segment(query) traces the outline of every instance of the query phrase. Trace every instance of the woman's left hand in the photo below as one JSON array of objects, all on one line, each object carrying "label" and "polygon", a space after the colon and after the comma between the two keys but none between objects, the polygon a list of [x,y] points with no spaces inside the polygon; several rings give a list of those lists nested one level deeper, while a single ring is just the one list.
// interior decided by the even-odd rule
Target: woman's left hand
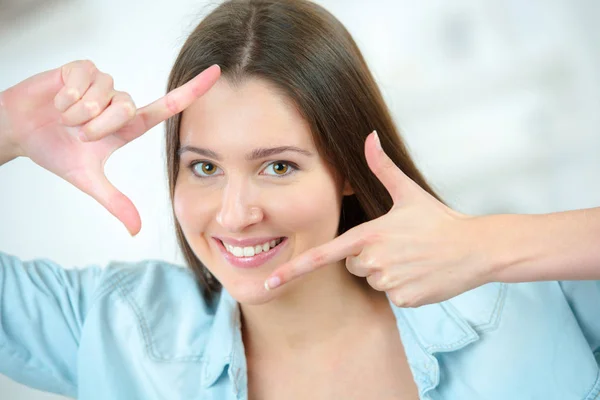
[{"label": "woman's left hand", "polygon": [[365,142],[365,153],[369,167],[387,189],[395,203],[388,213],[378,218],[354,227],[331,241],[308,251],[277,269],[265,283],[265,287],[269,290],[319,268],[345,259],[347,269],[355,275],[365,278],[374,289],[387,292],[391,301],[398,307],[414,307],[446,300],[490,281],[493,264],[489,257],[491,241],[488,236],[484,217],[472,217],[454,211],[437,200],[404,174],[383,151],[375,134],[371,134]]}]

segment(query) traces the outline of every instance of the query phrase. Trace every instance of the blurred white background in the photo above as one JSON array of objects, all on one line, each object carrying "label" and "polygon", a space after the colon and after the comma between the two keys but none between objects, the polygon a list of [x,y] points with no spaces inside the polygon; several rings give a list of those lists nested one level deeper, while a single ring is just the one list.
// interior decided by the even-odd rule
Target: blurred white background
[{"label": "blurred white background", "polygon": [[[416,0],[321,0],[351,31],[365,55],[419,165],[437,190],[452,206],[465,213],[541,213],[600,205],[600,3],[593,0]],[[176,247],[169,206],[163,151],[164,125],[159,126],[115,154],[107,165],[107,176],[138,206],[144,227],[136,238],[130,238],[123,226],[90,198],[24,158],[0,167],[0,250],[24,258],[47,257],[67,267],[104,264],[113,259],[134,260],[154,258],[182,263]],[[157,1],[127,0],[0,0],[0,91],[34,74],[79,59],[90,59],[115,78],[116,89],[129,92],[140,107],[163,95],[169,71],[183,41],[202,15],[214,7],[215,2],[184,0]],[[0,375],[0,399],[60,399],[23,387]]]}]

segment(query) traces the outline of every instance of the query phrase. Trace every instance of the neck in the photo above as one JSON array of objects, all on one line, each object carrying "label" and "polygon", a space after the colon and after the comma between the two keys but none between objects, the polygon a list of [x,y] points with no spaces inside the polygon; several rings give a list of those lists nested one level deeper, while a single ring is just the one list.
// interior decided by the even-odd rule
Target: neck
[{"label": "neck", "polygon": [[248,352],[262,355],[285,352],[302,351],[322,346],[332,348],[350,335],[363,331],[374,319],[382,315],[382,306],[390,308],[385,293],[374,291],[363,278],[358,278],[348,272],[342,263],[322,268],[286,284],[277,298],[263,305],[241,305],[242,325],[245,346]]}]

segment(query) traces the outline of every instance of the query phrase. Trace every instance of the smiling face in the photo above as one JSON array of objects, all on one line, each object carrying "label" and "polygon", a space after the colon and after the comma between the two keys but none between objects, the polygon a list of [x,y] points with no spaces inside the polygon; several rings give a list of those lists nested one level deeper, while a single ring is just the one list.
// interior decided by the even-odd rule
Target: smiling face
[{"label": "smiling face", "polygon": [[245,304],[261,304],[289,290],[293,284],[272,292],[264,291],[264,281],[276,267],[309,249],[333,239],[338,227],[342,196],[351,192],[335,175],[331,168],[320,155],[313,141],[309,126],[294,107],[265,81],[254,79],[248,80],[236,88],[222,77],[211,90],[184,111],[181,122],[180,137],[180,162],[174,196],[175,214],[186,239],[195,254],[236,300]]}]

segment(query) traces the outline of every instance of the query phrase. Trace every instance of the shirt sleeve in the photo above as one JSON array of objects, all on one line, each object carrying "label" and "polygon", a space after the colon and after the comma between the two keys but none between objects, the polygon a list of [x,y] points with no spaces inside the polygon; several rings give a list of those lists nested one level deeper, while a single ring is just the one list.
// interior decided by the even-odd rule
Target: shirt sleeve
[{"label": "shirt sleeve", "polygon": [[36,389],[73,397],[77,396],[77,355],[81,334],[87,311],[91,305],[102,280],[103,268],[92,266],[81,269],[66,269],[48,260],[43,259],[24,262],[17,258],[0,252],[0,372],[16,381]]},{"label": "shirt sleeve", "polygon": [[560,281],[559,284],[578,322],[585,337],[590,345],[590,347],[596,358],[600,363],[600,281]]}]

